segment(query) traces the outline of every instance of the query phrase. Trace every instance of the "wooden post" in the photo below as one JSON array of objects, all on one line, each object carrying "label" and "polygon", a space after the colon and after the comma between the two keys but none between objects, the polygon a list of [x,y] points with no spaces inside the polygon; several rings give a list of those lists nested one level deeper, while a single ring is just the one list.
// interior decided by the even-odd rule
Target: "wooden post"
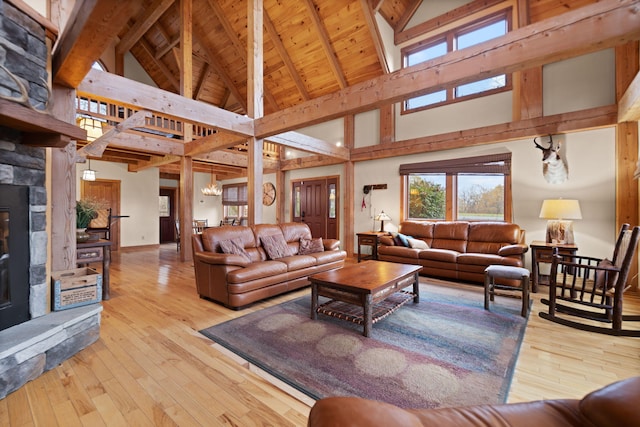
[{"label": "wooden post", "polygon": [[[354,178],[354,162],[347,160],[344,164],[344,182],[343,205],[343,225],[344,234],[341,240],[345,242],[342,249],[346,251],[348,257],[354,256],[354,242],[355,226],[354,211],[355,207],[354,200],[355,189]],[[355,120],[354,115],[347,115],[344,119],[344,146],[350,150],[354,145],[355,135]]]}]

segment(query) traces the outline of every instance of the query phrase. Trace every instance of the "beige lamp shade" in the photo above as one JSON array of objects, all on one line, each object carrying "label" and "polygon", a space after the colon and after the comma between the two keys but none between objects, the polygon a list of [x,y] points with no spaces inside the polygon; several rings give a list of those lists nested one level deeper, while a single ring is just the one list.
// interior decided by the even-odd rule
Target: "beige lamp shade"
[{"label": "beige lamp shade", "polygon": [[578,200],[572,199],[551,199],[544,200],[538,217],[548,219],[546,233],[546,242],[554,244],[575,244],[572,219],[582,219],[580,206]]},{"label": "beige lamp shade", "polygon": [[582,219],[580,206],[578,200],[572,199],[549,199],[543,201],[539,216],[540,218],[549,219]]},{"label": "beige lamp shade", "polygon": [[389,221],[392,219],[383,211],[382,210],[379,214],[374,217],[374,220],[382,222],[381,223],[381,227],[380,232],[384,232],[384,221]]}]

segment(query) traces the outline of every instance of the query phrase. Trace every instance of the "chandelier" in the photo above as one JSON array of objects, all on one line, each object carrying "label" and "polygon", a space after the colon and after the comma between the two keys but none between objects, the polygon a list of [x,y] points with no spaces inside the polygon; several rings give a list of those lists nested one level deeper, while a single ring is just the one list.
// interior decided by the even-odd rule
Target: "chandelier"
[{"label": "chandelier", "polygon": [[222,193],[222,188],[218,187],[216,180],[216,176],[211,172],[211,182],[205,187],[201,188],[201,193],[205,196],[220,196]]}]

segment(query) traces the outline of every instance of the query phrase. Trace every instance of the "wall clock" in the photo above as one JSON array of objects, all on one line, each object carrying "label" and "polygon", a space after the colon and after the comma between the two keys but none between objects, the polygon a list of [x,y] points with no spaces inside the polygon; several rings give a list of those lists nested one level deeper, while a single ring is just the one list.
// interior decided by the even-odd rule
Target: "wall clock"
[{"label": "wall clock", "polygon": [[269,182],[267,182],[263,184],[263,203],[265,206],[269,206],[273,204],[275,200],[276,196],[276,189],[273,183]]}]

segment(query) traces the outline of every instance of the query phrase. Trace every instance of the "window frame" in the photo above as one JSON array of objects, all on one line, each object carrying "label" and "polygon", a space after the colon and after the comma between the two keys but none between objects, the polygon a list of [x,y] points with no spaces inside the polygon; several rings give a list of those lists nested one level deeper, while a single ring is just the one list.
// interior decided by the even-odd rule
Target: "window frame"
[{"label": "window frame", "polygon": [[[232,184],[224,184],[222,187],[222,198],[223,214],[224,218],[236,218],[241,224],[248,214],[248,183],[234,183]],[[229,215],[229,207],[238,207],[237,215]],[[233,189],[237,190],[234,193]]]},{"label": "window frame", "polygon": [[[458,37],[504,19],[507,25],[507,34],[513,30],[513,16],[512,7],[510,7],[458,26],[445,32],[428,38],[401,49],[402,67],[403,69],[408,67],[408,56],[427,49],[445,41],[448,54],[458,50],[454,45]],[[457,88],[463,84],[445,89],[445,100],[431,104],[409,108],[407,106],[411,99],[419,98],[417,96],[401,101],[401,114],[408,114],[426,110],[460,102],[513,90],[513,79],[511,73],[505,73],[505,86],[458,97],[455,96]],[[489,76],[477,80],[478,82],[498,76]],[[465,84],[474,83],[475,82],[469,82]],[[434,90],[432,93],[439,92]],[[428,93],[419,96],[430,94]]]},{"label": "window frame", "polygon": [[[503,220],[469,219],[461,219],[465,221],[474,222],[478,221],[513,222],[512,191],[511,152],[505,152],[496,154],[427,162],[400,165],[402,202],[401,207],[401,216],[403,220],[424,221],[457,221],[457,210],[458,189],[457,176],[465,174],[489,175],[502,174],[504,178],[504,215]],[[428,218],[409,218],[409,206],[410,188],[409,181],[411,174],[438,174],[445,174],[446,178],[445,191],[445,218],[440,219]],[[498,164],[504,162],[503,167]]]}]

